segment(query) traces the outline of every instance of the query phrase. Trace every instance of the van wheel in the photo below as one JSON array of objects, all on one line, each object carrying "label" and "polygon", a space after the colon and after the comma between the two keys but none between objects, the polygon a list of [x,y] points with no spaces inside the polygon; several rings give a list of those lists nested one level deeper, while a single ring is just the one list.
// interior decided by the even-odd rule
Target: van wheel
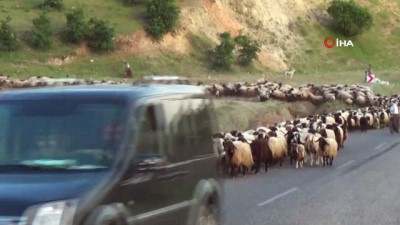
[{"label": "van wheel", "polygon": [[198,217],[196,223],[196,225],[219,225],[219,222],[216,215],[216,210],[215,206],[211,205],[207,205],[206,207],[205,205],[200,207]]}]

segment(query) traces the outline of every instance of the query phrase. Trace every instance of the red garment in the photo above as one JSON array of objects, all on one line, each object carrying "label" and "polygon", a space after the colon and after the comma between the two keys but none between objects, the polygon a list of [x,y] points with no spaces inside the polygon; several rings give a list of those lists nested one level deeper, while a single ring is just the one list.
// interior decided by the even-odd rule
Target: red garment
[{"label": "red garment", "polygon": [[132,78],[132,73],[130,67],[127,67],[125,70],[125,78]]}]

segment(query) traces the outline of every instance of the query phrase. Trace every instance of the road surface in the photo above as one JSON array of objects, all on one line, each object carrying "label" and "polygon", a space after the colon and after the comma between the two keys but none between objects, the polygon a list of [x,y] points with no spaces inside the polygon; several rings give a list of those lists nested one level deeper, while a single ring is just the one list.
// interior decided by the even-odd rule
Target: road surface
[{"label": "road surface", "polygon": [[349,138],[345,143],[345,148],[339,152],[337,158],[334,159],[332,167],[310,167],[308,163],[302,170],[298,170],[286,160],[284,165],[279,169],[279,165],[257,175],[253,174],[235,179],[227,179],[224,183],[225,197],[223,209],[224,225],[348,225],[352,224],[369,225],[400,224],[400,134],[390,135],[388,129],[383,130],[371,130],[366,133],[358,131],[350,134]]}]

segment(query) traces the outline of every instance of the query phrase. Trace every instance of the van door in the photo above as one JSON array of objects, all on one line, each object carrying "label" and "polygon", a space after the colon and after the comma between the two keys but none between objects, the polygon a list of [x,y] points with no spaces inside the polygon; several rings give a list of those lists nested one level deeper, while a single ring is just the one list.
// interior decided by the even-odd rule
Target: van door
[{"label": "van door", "polygon": [[137,136],[136,143],[131,145],[135,155],[133,160],[136,170],[131,177],[126,179],[123,183],[124,191],[129,193],[126,200],[132,217],[129,219],[130,223],[143,225],[152,224],[180,224],[181,218],[173,216],[183,207],[176,197],[179,193],[175,189],[180,182],[182,177],[186,177],[186,172],[179,169],[172,161],[171,156],[166,153],[167,149],[166,144],[168,136],[165,132],[164,111],[159,103],[146,106],[141,121],[138,132],[135,132]]},{"label": "van door", "polygon": [[176,220],[174,224],[184,224],[187,221],[189,210],[194,203],[193,194],[195,187],[193,179],[200,171],[191,169],[192,156],[190,153],[190,149],[194,147],[194,143],[190,142],[190,136],[193,135],[192,128],[192,113],[190,105],[191,104],[190,99],[182,98],[168,99],[162,102],[162,106],[165,117],[165,125],[166,153],[171,162],[170,169],[179,174],[171,184],[170,191],[171,195],[174,196],[174,203],[180,207],[169,215],[175,218],[180,218],[179,223]]}]

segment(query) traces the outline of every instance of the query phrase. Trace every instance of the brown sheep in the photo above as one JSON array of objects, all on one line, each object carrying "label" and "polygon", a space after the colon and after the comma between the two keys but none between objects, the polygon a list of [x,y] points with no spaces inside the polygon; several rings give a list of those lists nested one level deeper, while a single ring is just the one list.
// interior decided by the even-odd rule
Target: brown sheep
[{"label": "brown sheep", "polygon": [[239,170],[243,171],[242,172],[243,177],[249,169],[250,171],[254,163],[252,154],[251,149],[249,144],[239,141],[224,140],[223,144],[229,164],[231,168],[231,176],[233,177],[237,177],[237,174],[238,170]]},{"label": "brown sheep", "polygon": [[268,168],[268,164],[272,162],[273,156],[272,158],[272,153],[268,146],[268,141],[265,139],[263,134],[259,134],[257,139],[254,140],[250,145],[252,152],[254,162],[254,166],[252,170],[253,171],[254,170],[257,174],[260,170],[261,164],[264,163],[265,165],[265,172],[267,172]]}]

